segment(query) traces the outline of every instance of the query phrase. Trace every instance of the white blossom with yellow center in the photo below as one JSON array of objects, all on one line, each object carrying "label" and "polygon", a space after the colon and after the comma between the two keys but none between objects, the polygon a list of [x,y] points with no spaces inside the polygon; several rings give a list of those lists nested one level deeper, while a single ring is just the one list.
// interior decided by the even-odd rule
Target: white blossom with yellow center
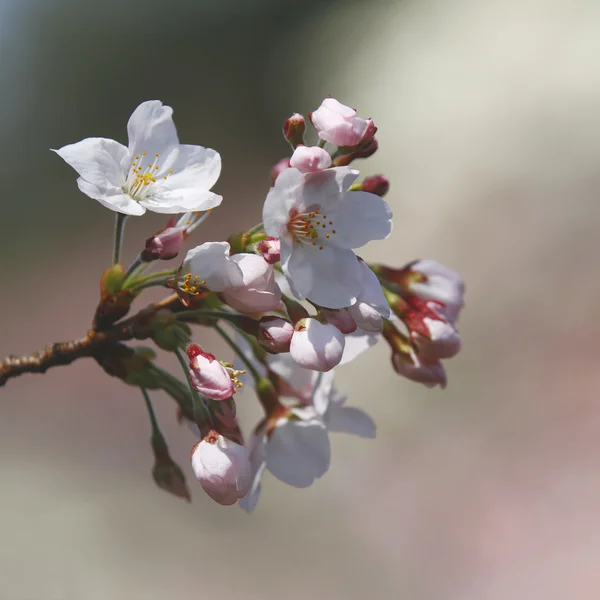
[{"label": "white blossom with yellow center", "polygon": [[172,108],[164,105],[159,101],[148,101],[141,104],[132,114],[127,125],[129,143],[127,147],[113,140],[104,138],[87,138],[77,143],[65,146],[55,151],[80,174],[77,184],[82,192],[114,211],[129,215],[141,215],[147,210],[160,213],[183,213],[189,211],[204,211],[218,206],[222,202],[222,197],[209,191],[220,175],[221,161],[220,154],[211,149],[198,146],[180,144],[172,117]]},{"label": "white blossom with yellow center", "polygon": [[363,287],[361,267],[352,249],[361,247],[372,240],[383,239],[390,235],[392,227],[390,208],[382,198],[368,192],[347,190],[358,176],[358,171],[345,167],[338,167],[305,174],[294,168],[288,168],[279,175],[267,196],[263,210],[263,223],[267,235],[281,239],[281,266],[295,296],[299,299],[308,299],[324,307],[339,308],[350,306],[357,302]]}]

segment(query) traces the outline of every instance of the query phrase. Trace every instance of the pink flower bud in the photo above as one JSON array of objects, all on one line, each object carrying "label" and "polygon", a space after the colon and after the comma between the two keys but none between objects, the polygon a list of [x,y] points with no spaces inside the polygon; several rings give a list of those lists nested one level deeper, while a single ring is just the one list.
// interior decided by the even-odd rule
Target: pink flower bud
[{"label": "pink flower bud", "polygon": [[294,333],[294,326],[288,321],[278,317],[268,316],[260,319],[259,324],[259,328],[258,339],[262,346],[275,353],[282,353],[289,352],[291,340]]},{"label": "pink flower bud", "polygon": [[461,339],[458,333],[452,324],[440,319],[433,319],[426,317],[422,319],[425,330],[425,334],[415,331],[411,332],[411,337],[421,357],[434,360],[438,359],[449,358],[457,354],[461,347]]},{"label": "pink flower bud", "polygon": [[176,257],[181,249],[184,239],[185,228],[179,227],[169,227],[158,233],[152,236],[146,240],[145,248],[141,254],[141,259],[145,262],[150,262],[157,259],[164,260],[168,260]]},{"label": "pink flower bud", "polygon": [[402,375],[415,382],[422,383],[428,387],[434,387],[438,385],[442,388],[446,388],[447,380],[446,373],[442,363],[436,360],[430,361],[418,356],[417,354],[411,351],[410,353],[393,352],[392,357],[392,363],[395,370],[398,374]]},{"label": "pink flower bud", "polygon": [[203,352],[201,348],[195,344],[189,344],[187,348],[187,352],[190,362],[190,371],[192,384],[194,388],[203,395],[214,400],[224,400],[229,398],[234,394],[235,390],[234,384],[230,375],[223,365],[220,364],[212,354]]},{"label": "pink flower bud", "polygon": [[274,264],[280,261],[281,246],[279,238],[268,237],[264,240],[263,240],[257,244],[257,250],[268,264]]},{"label": "pink flower bud", "polygon": [[329,323],[335,326],[344,334],[350,334],[357,330],[357,324],[354,319],[348,308],[336,309],[320,308],[319,312]]},{"label": "pink flower bud", "polygon": [[272,184],[274,184],[280,173],[289,168],[290,168],[290,158],[282,158],[272,167],[271,172],[271,176]]},{"label": "pink flower bud", "polygon": [[320,171],[329,167],[332,163],[331,157],[327,151],[317,146],[312,147],[300,145],[295,150],[290,160],[290,167],[298,169],[300,172],[305,173]]},{"label": "pink flower bud", "polygon": [[342,104],[333,98],[326,98],[317,110],[309,114],[309,118],[317,131],[320,138],[337,146],[348,147],[356,146],[363,138],[368,130],[369,124],[367,120],[357,117],[355,110]]},{"label": "pink flower bud", "polygon": [[246,448],[224,437],[212,429],[192,450],[191,459],[192,465],[195,475],[205,492],[214,500],[220,504],[228,506],[234,504],[246,495],[252,482],[252,471],[248,453]]},{"label": "pink flower bud", "polygon": [[373,140],[378,128],[375,125],[372,119],[366,119],[367,125],[366,130],[360,142],[360,146],[365,147],[369,146]]},{"label": "pink flower bud", "polygon": [[222,296],[226,303],[233,308],[242,312],[255,313],[266,312],[277,308],[281,300],[281,293],[275,281],[273,267],[259,255],[246,253],[240,253],[231,257],[232,261],[236,263],[241,270],[243,282],[241,286],[228,288],[223,291]]},{"label": "pink flower bud", "polygon": [[365,178],[361,185],[361,190],[367,192],[372,193],[381,197],[385,196],[389,190],[390,186],[389,180],[385,177],[381,175],[376,175],[369,177]]},{"label": "pink flower bud", "polygon": [[295,113],[285,121],[283,129],[285,137],[295,149],[295,147],[304,143],[304,139],[303,138],[306,126],[304,117],[300,113]]},{"label": "pink flower bud", "polygon": [[303,367],[318,371],[329,371],[341,362],[345,344],[344,336],[336,326],[329,324],[324,324],[313,318],[307,318],[301,320],[296,324],[290,347],[290,353],[295,362]]}]

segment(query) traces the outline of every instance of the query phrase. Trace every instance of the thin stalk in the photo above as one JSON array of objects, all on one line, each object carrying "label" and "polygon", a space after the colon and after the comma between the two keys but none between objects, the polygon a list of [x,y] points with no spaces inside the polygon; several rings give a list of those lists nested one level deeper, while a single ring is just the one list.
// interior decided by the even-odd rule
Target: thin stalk
[{"label": "thin stalk", "polygon": [[141,259],[141,255],[139,253],[134,260],[129,266],[127,270],[124,275],[124,282],[123,286],[125,287],[129,280],[133,275],[141,266],[145,264],[146,265],[150,263],[143,263]]},{"label": "thin stalk", "polygon": [[318,143],[318,147],[323,148],[325,147],[326,143],[326,141],[322,139],[319,139]]},{"label": "thin stalk", "polygon": [[121,213],[117,213],[116,216],[114,236],[113,264],[118,264],[120,260],[120,254],[123,240],[124,228],[127,215]]},{"label": "thin stalk", "polygon": [[215,329],[224,340],[234,351],[247,368],[256,382],[257,382],[261,379],[261,375],[260,375],[255,367],[252,363],[244,354],[237,344],[233,340],[229,335],[219,324],[214,326]]},{"label": "thin stalk", "polygon": [[263,222],[261,222],[256,225],[248,230],[247,233],[248,237],[250,237],[255,234],[259,232],[263,229]]},{"label": "thin stalk", "polygon": [[140,285],[135,285],[128,290],[135,294],[147,288],[154,287],[167,287],[168,278],[165,279],[151,280],[145,282]]},{"label": "thin stalk", "polygon": [[158,271],[139,278],[130,283],[131,287],[136,287],[141,284],[143,284],[154,279],[165,278],[174,275],[177,271],[174,269],[166,269],[168,270]]}]

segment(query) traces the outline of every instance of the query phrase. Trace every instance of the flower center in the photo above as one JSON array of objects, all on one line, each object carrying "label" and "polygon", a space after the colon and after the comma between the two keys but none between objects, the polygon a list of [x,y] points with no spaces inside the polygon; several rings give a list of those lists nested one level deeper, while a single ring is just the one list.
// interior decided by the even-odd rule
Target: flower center
[{"label": "flower center", "polygon": [[292,236],[294,240],[300,243],[309,243],[314,246],[318,246],[319,251],[323,249],[326,242],[336,231],[333,227],[333,221],[327,219],[327,215],[321,215],[320,208],[313,211],[301,213],[295,210],[290,211],[287,229]]},{"label": "flower center", "polygon": [[146,166],[143,164],[146,159],[146,152],[142,152],[141,155],[135,156],[135,160],[133,160],[124,185],[121,190],[137,201],[142,200],[148,196],[155,185],[165,180],[173,173],[171,169],[162,178],[157,175],[160,169],[158,162],[159,154],[156,152],[154,162],[147,162]]},{"label": "flower center", "polygon": [[180,290],[187,294],[194,295],[198,295],[203,292],[207,288],[203,287],[206,283],[206,279],[200,279],[200,276],[194,275],[190,273],[185,275],[182,281],[178,281],[178,286]]}]

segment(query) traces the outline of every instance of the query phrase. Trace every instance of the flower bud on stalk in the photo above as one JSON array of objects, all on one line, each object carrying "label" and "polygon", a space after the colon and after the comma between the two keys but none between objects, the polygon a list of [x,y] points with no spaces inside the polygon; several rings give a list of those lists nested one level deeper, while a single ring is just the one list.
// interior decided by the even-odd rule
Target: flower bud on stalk
[{"label": "flower bud on stalk", "polygon": [[389,180],[383,175],[375,175],[364,179],[362,183],[351,186],[350,191],[363,191],[371,193],[381,197],[385,196],[388,193],[390,186]]},{"label": "flower bud on stalk", "polygon": [[290,160],[290,167],[298,169],[301,173],[308,173],[321,171],[331,166],[332,162],[330,154],[325,150],[317,146],[309,147],[301,145],[296,148]]},{"label": "flower bud on stalk", "polygon": [[252,472],[249,457],[246,448],[226,438],[212,429],[192,450],[191,457],[192,467],[196,477],[204,490],[213,500],[223,505],[232,505],[245,496],[249,489],[252,482]]},{"label": "flower bud on stalk", "polygon": [[201,348],[196,344],[189,344],[187,348],[187,352],[190,362],[190,371],[191,381],[194,388],[203,395],[214,400],[224,400],[230,398],[241,385],[237,377],[238,372],[232,370],[231,374],[212,354],[203,352]]},{"label": "flower bud on stalk", "polygon": [[304,144],[304,134],[306,127],[305,119],[301,114],[295,113],[285,121],[283,128],[284,137],[291,144],[293,148]]},{"label": "flower bud on stalk", "polygon": [[324,324],[314,318],[305,318],[296,323],[290,347],[291,356],[296,363],[305,368],[325,372],[340,364],[345,345],[344,336],[337,327],[328,323]]},{"label": "flower bud on stalk", "polygon": [[167,228],[152,236],[146,240],[145,249],[140,253],[140,257],[143,262],[151,262],[155,260],[169,260],[175,258],[180,252],[185,236],[185,228],[181,227],[167,227]]},{"label": "flower bud on stalk", "polygon": [[280,261],[281,246],[279,238],[269,237],[259,242],[256,247],[257,250],[267,263],[274,264]]},{"label": "flower bud on stalk", "polygon": [[352,150],[348,153],[340,156],[334,160],[333,165],[335,167],[346,166],[356,159],[361,158],[368,158],[374,154],[378,149],[378,142],[376,138],[373,138],[371,142],[365,147],[358,147],[356,150]]},{"label": "flower bud on stalk", "polygon": [[325,319],[329,323],[335,326],[344,334],[350,334],[357,330],[357,324],[348,308],[336,309],[331,309],[319,307],[319,312]]},{"label": "flower bud on stalk", "polygon": [[191,496],[182,470],[173,460],[170,455],[163,439],[157,438],[152,435],[152,448],[154,453],[155,461],[152,472],[153,478],[158,487],[176,496],[191,502]]}]

